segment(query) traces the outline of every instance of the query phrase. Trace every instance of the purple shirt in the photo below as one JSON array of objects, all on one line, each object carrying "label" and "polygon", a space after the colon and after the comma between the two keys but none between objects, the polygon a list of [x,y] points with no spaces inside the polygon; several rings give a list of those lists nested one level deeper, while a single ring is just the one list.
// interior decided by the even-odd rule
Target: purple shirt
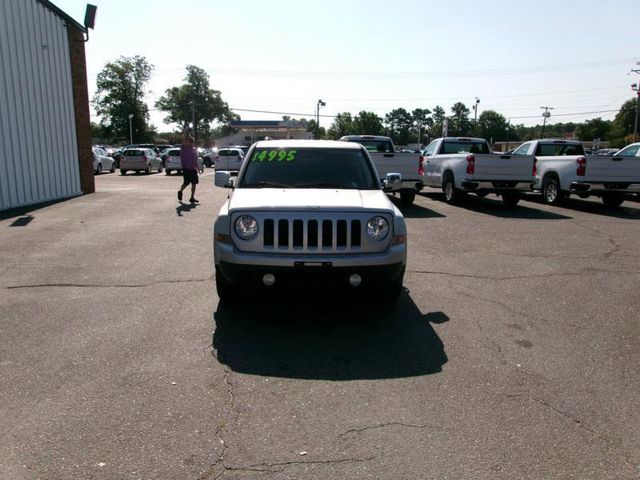
[{"label": "purple shirt", "polygon": [[180,156],[182,168],[185,170],[193,170],[197,171],[199,168],[197,161],[197,151],[195,147],[190,147],[186,145],[181,145],[180,150]]}]

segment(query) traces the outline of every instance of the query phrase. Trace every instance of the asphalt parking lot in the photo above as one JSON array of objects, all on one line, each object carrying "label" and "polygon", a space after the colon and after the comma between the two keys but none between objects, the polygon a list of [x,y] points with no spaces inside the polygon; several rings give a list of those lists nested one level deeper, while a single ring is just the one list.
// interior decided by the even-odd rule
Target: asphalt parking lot
[{"label": "asphalt parking lot", "polygon": [[395,308],[380,308],[374,299],[356,303],[310,291],[306,297],[260,297],[250,304],[219,306],[213,279],[212,224],[228,191],[213,187],[213,170],[207,169],[198,189],[199,206],[180,205],[175,198],[179,176],[106,174],[96,178],[96,194],[0,216],[0,479],[239,479],[243,478],[608,479],[640,478],[640,327],[640,203],[625,202],[621,210],[607,211],[598,200],[572,199],[565,207],[550,207],[531,196],[509,211],[496,197],[473,198],[462,208],[445,204],[441,193],[430,189],[405,211],[409,229],[409,258],[405,292]]}]

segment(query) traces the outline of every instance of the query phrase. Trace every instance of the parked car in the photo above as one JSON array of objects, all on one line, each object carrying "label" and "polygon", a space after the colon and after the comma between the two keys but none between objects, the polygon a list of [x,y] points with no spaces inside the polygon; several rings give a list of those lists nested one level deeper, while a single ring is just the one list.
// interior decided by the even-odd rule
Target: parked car
[{"label": "parked car", "polygon": [[205,150],[204,154],[202,155],[203,163],[206,167],[213,167],[215,162],[215,158],[217,154],[218,150],[217,148],[213,147]]},{"label": "parked car", "polygon": [[138,172],[145,172],[149,175],[153,169],[160,173],[163,171],[162,160],[152,148],[128,148],[123,151],[120,163],[120,173],[125,176],[127,171],[132,170]]},{"label": "parked car", "polygon": [[[178,173],[182,173],[182,166],[180,156],[180,148],[171,148],[166,150],[164,155],[164,166],[166,175],[170,175],[172,171],[176,171]],[[203,169],[203,165],[202,158],[198,156],[198,159],[197,159],[200,171],[204,170]]]},{"label": "parked car", "polygon": [[239,171],[245,156],[244,152],[239,148],[224,147],[219,149],[214,162],[214,167],[216,171]]},{"label": "parked car", "polygon": [[599,149],[596,153],[596,155],[608,156],[612,156],[618,152],[620,150],[616,148],[607,148],[605,149]]},{"label": "parked car", "polygon": [[109,156],[106,151],[102,148],[98,147],[92,147],[93,166],[93,170],[95,174],[100,175],[103,171],[107,170],[111,173],[115,173],[115,160]]}]

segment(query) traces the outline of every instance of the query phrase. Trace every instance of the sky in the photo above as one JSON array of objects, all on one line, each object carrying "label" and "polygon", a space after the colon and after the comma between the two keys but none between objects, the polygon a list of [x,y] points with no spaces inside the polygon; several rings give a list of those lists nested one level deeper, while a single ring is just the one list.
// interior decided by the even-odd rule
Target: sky
[{"label": "sky", "polygon": [[[542,106],[552,107],[550,123],[587,120],[593,118],[613,119],[621,104],[635,96],[629,85],[640,80],[639,74],[630,74],[631,68],[640,69],[639,17],[640,0],[593,1],[554,0],[470,1],[397,0],[389,3],[376,0],[326,0],[322,2],[237,0],[92,0],[98,8],[95,25],[86,47],[89,93],[91,99],[96,91],[96,77],[105,64],[122,56],[143,55],[155,68],[145,97],[151,110],[151,121],[161,132],[171,130],[153,104],[168,88],[182,84],[189,63],[204,69],[210,76],[211,85],[243,120],[279,120],[284,113],[296,118],[313,118],[319,98],[327,104],[320,109],[322,127],[329,127],[337,113],[371,111],[382,117],[394,108],[429,108],[440,104],[449,114],[451,105],[461,100],[470,110],[478,97],[478,115],[485,110],[496,110],[515,124],[534,125],[542,123]],[[52,0],[54,4],[82,24],[86,0]]]}]

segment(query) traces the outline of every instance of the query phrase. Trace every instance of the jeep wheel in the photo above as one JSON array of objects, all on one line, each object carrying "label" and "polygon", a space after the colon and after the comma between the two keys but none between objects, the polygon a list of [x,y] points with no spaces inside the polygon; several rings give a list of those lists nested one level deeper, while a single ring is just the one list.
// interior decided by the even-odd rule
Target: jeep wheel
[{"label": "jeep wheel", "polygon": [[394,304],[398,300],[402,293],[403,289],[403,285],[404,271],[397,279],[389,282],[380,293],[380,297],[384,303],[389,304]]},{"label": "jeep wheel", "polygon": [[415,199],[416,193],[415,191],[402,191],[401,190],[400,195],[401,202],[404,207],[408,207],[412,205],[413,204]]},{"label": "jeep wheel", "polygon": [[232,303],[238,300],[240,296],[240,290],[225,280],[220,271],[216,265],[215,270],[216,289],[219,299],[223,302]]}]

